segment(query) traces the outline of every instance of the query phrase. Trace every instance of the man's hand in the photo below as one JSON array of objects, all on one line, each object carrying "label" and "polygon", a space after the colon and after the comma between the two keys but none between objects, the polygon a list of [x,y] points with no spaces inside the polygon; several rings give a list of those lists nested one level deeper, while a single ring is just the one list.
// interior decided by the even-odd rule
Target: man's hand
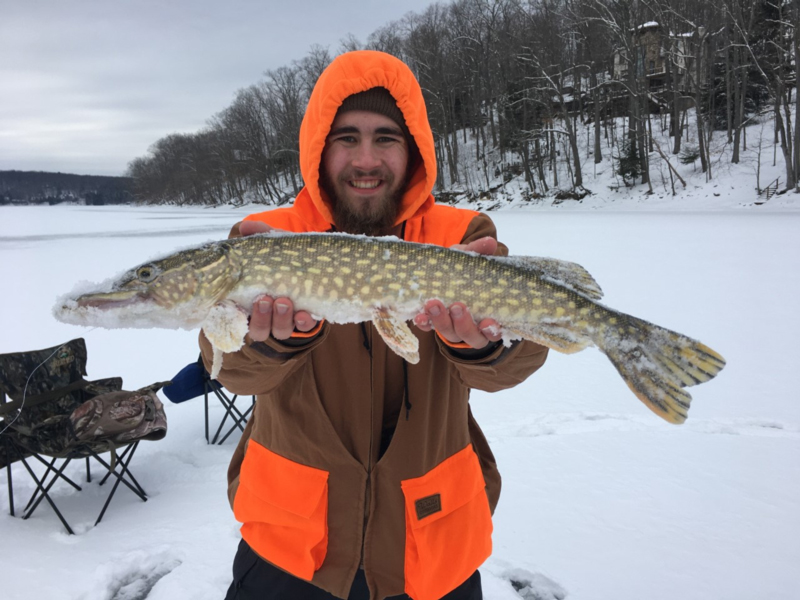
[{"label": "man's hand", "polygon": [[[487,344],[499,341],[502,337],[498,323],[493,319],[487,318],[476,324],[465,305],[460,302],[452,303],[448,310],[440,300],[430,300],[425,304],[424,312],[417,315],[414,319],[415,325],[425,332],[435,330],[450,343],[459,343],[463,342],[476,349],[484,348]],[[493,238],[488,236],[474,241],[469,244],[452,245],[452,249],[476,252],[480,254],[493,255],[497,248],[497,241]]]},{"label": "man's hand", "polygon": [[[282,340],[288,339],[295,329],[301,332],[309,332],[317,326],[317,321],[306,311],[295,311],[291,299],[284,297],[274,298],[270,296],[265,295],[257,297],[253,304],[249,327],[249,336],[256,342],[264,341],[272,335],[275,339]],[[239,230],[242,236],[267,232],[276,229],[262,222],[252,221],[245,221],[240,224]]]}]

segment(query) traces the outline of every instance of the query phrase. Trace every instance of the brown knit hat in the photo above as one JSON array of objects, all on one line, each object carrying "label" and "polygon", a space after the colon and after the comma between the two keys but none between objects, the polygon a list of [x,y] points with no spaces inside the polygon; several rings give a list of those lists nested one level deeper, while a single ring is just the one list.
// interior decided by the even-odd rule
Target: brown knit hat
[{"label": "brown knit hat", "polygon": [[387,89],[382,87],[375,87],[365,91],[354,94],[348,97],[343,101],[338,110],[337,115],[345,112],[354,111],[365,111],[377,113],[387,117],[394,121],[400,128],[407,139],[411,140],[410,133],[406,125],[404,117],[395,100]]}]

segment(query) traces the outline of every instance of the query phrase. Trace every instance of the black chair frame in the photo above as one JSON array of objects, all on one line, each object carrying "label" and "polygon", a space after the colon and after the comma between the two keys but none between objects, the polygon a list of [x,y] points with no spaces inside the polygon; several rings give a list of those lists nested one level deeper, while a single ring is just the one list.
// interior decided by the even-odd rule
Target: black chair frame
[{"label": "black chair frame", "polygon": [[[147,501],[147,494],[130,471],[130,463],[138,447],[138,441],[117,448],[109,447],[110,461],[104,459],[106,445],[92,447],[87,444],[80,444],[53,455],[32,449],[14,431],[15,418],[7,422],[5,418],[0,420],[0,443],[5,452],[6,470],[10,515],[16,516],[13,480],[13,464],[20,463],[31,478],[36,488],[22,511],[22,519],[29,519],[44,500],[49,504],[69,534],[74,534],[74,530],[59,509],[51,492],[57,482],[65,482],[80,492],[82,487],[65,474],[65,470],[73,460],[86,459],[86,482],[92,482],[91,458],[108,470],[98,484],[103,485],[113,476],[114,480],[96,521],[95,526],[102,520],[120,484],[124,484],[143,501]],[[117,377],[96,382],[88,382],[79,375],[74,380],[43,395],[52,399],[68,393],[76,395],[76,403],[89,398],[85,390],[93,384],[107,384],[113,389],[120,389],[123,381]],[[79,356],[78,367],[84,376],[86,351],[84,339],[75,339],[58,348],[70,347]],[[0,387],[0,407],[6,408],[18,402],[7,403],[6,389]],[[40,476],[34,468],[39,463],[46,468]],[[2,356],[9,357],[25,356],[29,352]],[[28,406],[37,402],[34,395]],[[48,351],[31,351],[48,354]]]},{"label": "black chair frame", "polygon": [[[209,374],[204,370],[205,438],[208,444],[222,445],[237,428],[243,432],[248,419],[255,406],[255,395],[253,395],[251,405],[242,412],[235,403],[239,396],[237,395],[228,396],[220,384],[210,379]],[[209,398],[213,393],[226,410],[212,438],[209,433]],[[229,417],[232,423],[223,436],[223,429]]]},{"label": "black chair frame", "polygon": [[[130,464],[140,441],[125,446],[121,453],[111,460],[111,464],[95,451],[87,448],[85,452],[65,457],[49,457],[49,461],[37,453],[32,453],[21,447],[5,435],[3,440],[9,456],[14,453],[35,484],[35,489],[22,512],[22,519],[26,520],[31,517],[42,501],[46,500],[68,533],[72,535],[74,531],[58,507],[50,492],[54,485],[60,480],[65,482],[80,492],[83,488],[63,473],[72,460],[85,459],[86,471],[86,483],[92,483],[91,460],[92,458],[107,470],[98,485],[103,486],[111,476],[115,478],[100,512],[95,522],[95,526],[101,522],[120,484],[124,484],[143,501],[147,502],[147,496],[145,491],[136,479],[130,469]],[[9,501],[9,514],[16,517],[13,485],[12,462],[6,464]],[[37,475],[28,460],[34,459],[46,467],[44,473]]]}]

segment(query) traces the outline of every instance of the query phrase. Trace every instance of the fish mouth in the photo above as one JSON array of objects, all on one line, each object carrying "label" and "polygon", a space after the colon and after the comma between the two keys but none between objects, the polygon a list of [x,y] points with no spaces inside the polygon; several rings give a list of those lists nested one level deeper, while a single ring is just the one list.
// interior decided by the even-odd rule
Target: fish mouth
[{"label": "fish mouth", "polygon": [[129,290],[131,291],[118,291],[106,293],[96,293],[83,295],[76,299],[75,302],[79,308],[93,308],[102,309],[117,308],[140,304],[149,300],[141,291]]}]

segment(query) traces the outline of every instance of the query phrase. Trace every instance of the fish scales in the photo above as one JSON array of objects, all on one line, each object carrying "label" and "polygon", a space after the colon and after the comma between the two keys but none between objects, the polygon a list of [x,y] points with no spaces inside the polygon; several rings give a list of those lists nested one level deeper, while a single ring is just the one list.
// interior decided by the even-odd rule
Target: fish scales
[{"label": "fish scales", "polygon": [[[302,308],[311,309],[324,316],[327,303],[337,303],[344,308],[338,316],[352,309],[359,313],[341,322],[351,322],[377,306],[400,310],[411,319],[426,300],[437,298],[447,302],[463,301],[475,317],[494,317],[514,321],[545,313],[550,305],[561,304],[555,313],[560,318],[577,317],[582,309],[588,309],[589,303],[576,292],[548,283],[537,272],[522,270],[508,263],[490,260],[483,256],[449,250],[441,247],[387,240],[354,241],[348,236],[297,235],[268,239],[251,237],[227,241],[243,263],[242,290],[249,292],[252,286],[259,293],[287,294]],[[601,325],[606,311],[594,310],[586,317]],[[275,265],[264,264],[264,256]]]},{"label": "fish scales", "polygon": [[457,301],[465,303],[476,320],[492,318],[498,322],[506,342],[519,338],[537,342],[560,352],[573,353],[593,345],[605,353],[633,393],[658,415],[674,424],[685,421],[691,398],[684,388],[713,379],[726,364],[722,356],[694,339],[599,304],[603,293],[589,273],[576,264],[549,258],[485,256],[431,245],[410,243],[394,238],[374,238],[344,234],[288,234],[275,232],[205,244],[139,266],[99,289],[65,296],[53,312],[63,322],[106,327],[201,327],[214,347],[213,378],[218,374],[225,353],[237,351],[243,345],[253,300],[261,294],[291,297],[295,307],[334,323],[371,321],[391,349],[413,364],[419,360],[418,340],[407,324],[431,298],[447,304]]}]

